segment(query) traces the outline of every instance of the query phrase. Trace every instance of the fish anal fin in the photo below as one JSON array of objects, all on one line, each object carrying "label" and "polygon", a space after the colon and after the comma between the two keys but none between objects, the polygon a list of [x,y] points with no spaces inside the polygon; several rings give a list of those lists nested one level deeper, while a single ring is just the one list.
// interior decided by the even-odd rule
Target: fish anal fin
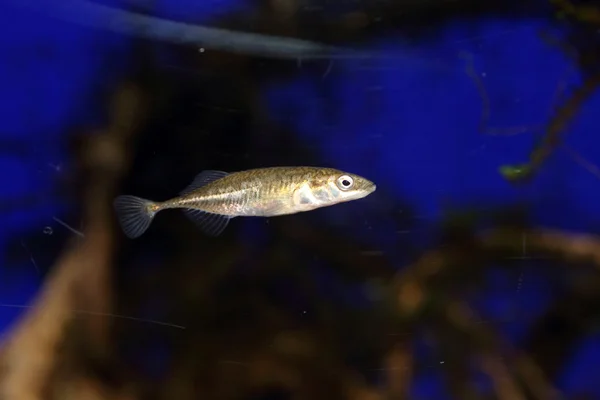
[{"label": "fish anal fin", "polygon": [[184,189],[179,194],[183,195],[187,194],[199,188],[219,179],[229,175],[229,173],[223,171],[211,170],[205,170],[198,174],[190,184]]},{"label": "fish anal fin", "polygon": [[195,209],[188,209],[183,210],[184,214],[192,221],[206,234],[210,236],[219,236],[224,230],[228,224],[231,217],[219,214],[210,213]]}]

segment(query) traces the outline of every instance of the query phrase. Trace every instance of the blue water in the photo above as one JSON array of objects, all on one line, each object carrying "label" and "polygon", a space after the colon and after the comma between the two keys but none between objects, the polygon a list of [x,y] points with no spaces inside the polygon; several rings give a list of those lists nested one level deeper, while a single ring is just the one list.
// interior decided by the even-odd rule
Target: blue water
[{"label": "blue water", "polygon": [[[447,206],[482,204],[498,205],[524,201],[532,206],[534,222],[549,227],[593,231],[600,221],[597,199],[600,194],[600,181],[562,149],[557,151],[530,185],[518,188],[506,182],[497,170],[500,165],[523,162],[551,113],[558,82],[564,79],[570,63],[558,50],[543,43],[535,33],[546,26],[538,20],[517,21],[490,19],[449,24],[438,37],[414,46],[402,45],[398,38],[376,40],[368,49],[405,57],[375,60],[336,60],[319,75],[300,65],[293,80],[263,86],[264,99],[273,120],[296,131],[305,145],[314,147],[331,166],[363,174],[377,183],[378,190],[411,205],[423,221],[436,221]],[[55,233],[65,229],[52,218],[65,218],[71,205],[54,195],[69,166],[64,138],[72,127],[100,125],[106,119],[90,94],[99,87],[111,87],[122,76],[131,42],[129,37],[73,25],[18,9],[0,12],[0,84],[3,100],[0,115],[0,197],[3,203],[18,204],[1,212],[0,257],[4,260],[7,240],[38,230],[40,240],[52,240],[47,226]],[[519,282],[501,271],[488,276],[489,289],[479,305],[486,319],[503,319],[503,333],[519,344],[534,317],[540,315],[554,297],[554,283],[543,279],[525,264]],[[23,305],[32,299],[42,280],[35,264],[44,258],[24,242],[18,259],[22,266],[3,265],[0,281],[0,304]],[[594,331],[579,346],[557,384],[567,394],[587,389],[600,399],[600,385],[593,374],[600,352],[600,337]],[[249,7],[236,1],[177,1],[155,1],[154,14],[165,18],[204,21]],[[383,221],[369,223],[369,212],[357,204],[327,210],[329,222],[347,225],[348,217],[358,212],[367,222],[354,227],[358,236],[385,251],[392,251],[397,232]],[[568,130],[567,144],[592,163],[600,158],[600,149],[593,127],[594,110],[600,108],[600,94],[594,95]],[[490,127],[501,131],[523,126],[532,128],[519,135],[488,135],[480,131],[482,100],[472,79],[465,73],[466,63],[460,52],[469,52],[490,96]],[[434,360],[430,369],[415,379],[414,398],[445,398],[436,370],[440,361]],[[22,308],[0,307],[0,328],[5,329],[22,312]],[[334,108],[326,104],[319,87],[327,85],[334,97]],[[579,81],[576,72],[566,77],[571,83]],[[26,206],[17,206],[28,199],[34,201]]]}]

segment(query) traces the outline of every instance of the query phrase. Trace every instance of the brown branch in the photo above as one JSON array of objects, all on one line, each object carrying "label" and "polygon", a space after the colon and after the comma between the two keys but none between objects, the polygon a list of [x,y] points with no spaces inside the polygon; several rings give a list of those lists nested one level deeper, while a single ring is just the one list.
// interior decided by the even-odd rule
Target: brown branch
[{"label": "brown branch", "polygon": [[[457,328],[466,332],[470,335],[478,347],[484,358],[489,362],[490,357],[500,362],[502,358],[499,354],[505,354],[506,351],[500,352],[499,349],[504,348],[509,348],[508,344],[504,343],[495,333],[482,324],[476,324],[478,318],[470,307],[464,303],[457,301],[449,301],[445,307],[447,317]],[[522,355],[517,355],[512,360],[506,361],[512,365],[515,372],[528,387],[531,393],[539,400],[550,400],[559,398],[559,393],[548,381],[545,377],[543,372],[529,357]],[[503,391],[517,390],[516,385],[511,379],[508,383],[505,381]],[[492,379],[497,379],[501,377],[492,375]],[[484,367],[490,368],[489,363]],[[492,369],[492,372],[499,372]]]},{"label": "brown branch", "polygon": [[567,262],[593,262],[596,268],[600,268],[600,236],[581,234],[575,234],[552,230],[538,229],[527,230],[507,229],[495,229],[477,236],[475,243],[469,243],[471,247],[467,253],[462,249],[453,248],[437,249],[427,252],[413,264],[404,268],[394,279],[395,291],[399,309],[403,315],[411,315],[418,312],[428,299],[429,280],[445,271],[453,265],[459,265],[467,261],[473,261],[473,257],[482,252],[499,251],[506,251],[518,253],[522,251],[522,236],[526,235],[530,249],[560,257]]},{"label": "brown branch", "polygon": [[445,250],[440,249],[430,251],[425,254],[414,264],[403,269],[394,279],[393,284],[396,286],[397,302],[399,309],[402,315],[409,316],[418,312],[423,306],[429,296],[428,289],[428,280],[447,268],[458,259],[463,257],[458,253],[452,254],[452,250],[447,249]]},{"label": "brown branch", "polygon": [[[0,395],[1,399],[36,400],[47,398],[51,393],[63,399],[84,399],[132,398],[125,394],[119,395],[86,376],[86,372],[73,373],[74,367],[67,372],[62,370],[65,361],[71,358],[69,351],[73,351],[69,338],[75,323],[79,324],[76,333],[85,335],[84,341],[101,354],[108,352],[107,336],[110,319],[100,314],[110,314],[110,270],[114,251],[112,215],[110,205],[118,181],[127,169],[127,141],[135,133],[142,112],[139,89],[127,83],[118,90],[113,100],[112,121],[107,129],[91,137],[83,157],[88,174],[82,179],[86,183],[83,197],[86,226],[84,238],[73,241],[56,263],[30,310],[18,322],[2,343],[0,354],[2,373],[0,377]],[[93,312],[74,320],[73,309],[85,309]],[[69,372],[69,377],[60,375]]]},{"label": "brown branch", "polygon": [[[517,166],[504,166],[500,169],[506,178],[516,182],[529,179],[535,174],[552,153],[561,143],[561,136],[569,123],[575,116],[584,102],[593,94],[600,85],[600,73],[588,78],[581,86],[577,88],[571,96],[565,99],[562,105],[560,101],[564,95],[566,79],[561,79],[554,98],[556,113],[546,127],[543,137],[531,153],[529,163]],[[480,131],[490,135],[512,136],[534,130],[541,130],[541,127],[529,126],[521,126],[503,129],[489,128],[490,110],[490,99],[484,84],[474,66],[473,57],[470,53],[464,52],[460,56],[466,61],[465,72],[474,83],[482,102],[482,108],[479,126]],[[549,34],[544,32],[540,32],[540,37],[544,42],[557,48],[571,60],[579,61],[577,50],[571,46],[562,42]],[[588,16],[595,15],[600,17],[600,10],[592,8],[576,7],[566,0],[552,0],[570,13],[584,14]]]},{"label": "brown branch", "polygon": [[[518,253],[522,251],[522,236],[527,235],[528,246],[531,250],[562,258],[565,262],[576,263],[593,263],[596,268],[600,268],[600,236],[567,233],[558,231],[539,229],[496,229],[481,234],[468,244],[468,252],[464,248],[450,247],[428,251],[415,263],[405,268],[396,277],[394,281],[397,305],[402,316],[409,317],[414,316],[422,310],[430,297],[432,279],[450,270],[454,265],[463,265],[474,260],[502,252]],[[489,358],[499,355],[498,348],[507,346],[491,331],[480,324],[476,324],[477,319],[467,305],[456,301],[449,301],[444,304],[445,314],[455,327],[472,335],[474,342],[479,344],[484,367],[494,381],[500,398],[518,398],[523,395],[514,395],[516,384],[509,380],[505,367]],[[550,384],[541,368],[528,355],[518,354],[512,359],[514,370],[536,398],[545,400],[556,398],[559,394]],[[497,385],[504,381],[502,389]]]},{"label": "brown branch", "polygon": [[516,238],[521,238],[524,233],[527,237],[528,246],[533,250],[547,253],[560,258],[567,262],[592,262],[596,268],[600,269],[600,236],[585,234],[568,233],[555,230],[544,229],[522,230],[500,229],[487,232],[479,237],[479,243],[483,249],[492,250],[501,250],[518,252],[521,251],[521,242]]},{"label": "brown branch", "polygon": [[405,342],[397,342],[391,349],[389,353],[385,356],[384,363],[382,370],[385,374],[387,381],[387,386],[384,398],[388,398],[400,400],[409,398],[409,392],[413,375],[413,356],[409,344]]},{"label": "brown branch", "polygon": [[576,18],[581,21],[596,24],[600,24],[600,9],[594,6],[582,5],[574,5],[571,1],[567,0],[550,0],[553,4],[557,6],[563,13],[574,16]]},{"label": "brown branch", "polygon": [[532,178],[542,165],[549,157],[557,146],[561,143],[562,136],[567,126],[576,115],[583,104],[596,90],[600,85],[600,74],[596,74],[587,79],[582,86],[578,87],[574,92],[556,112],[554,116],[548,125],[544,135],[539,143],[532,151],[530,155],[530,159],[527,164],[515,167],[503,167],[503,173],[509,179],[516,182],[526,180]]},{"label": "brown branch", "polygon": [[479,130],[487,135],[496,136],[511,136],[521,134],[536,128],[529,126],[521,126],[506,128],[494,128],[489,126],[491,111],[490,99],[482,79],[475,69],[472,53],[462,52],[459,56],[466,61],[465,72],[472,80],[476,88],[481,100],[482,108],[479,125]]},{"label": "brown branch", "polygon": [[502,362],[492,355],[482,355],[481,365],[482,369],[488,374],[492,381],[499,400],[525,400],[525,397],[514,381],[503,362]]},{"label": "brown branch", "polygon": [[563,132],[567,125],[574,117],[578,112],[583,103],[593,94],[600,84],[600,74],[596,74],[585,81],[583,85],[575,90],[571,97],[565,102],[563,106],[558,109],[555,116],[549,125],[545,136],[541,143],[532,153],[530,161],[530,165],[532,169],[538,169],[541,165],[548,157],[552,151],[560,142],[561,138],[560,134]]}]

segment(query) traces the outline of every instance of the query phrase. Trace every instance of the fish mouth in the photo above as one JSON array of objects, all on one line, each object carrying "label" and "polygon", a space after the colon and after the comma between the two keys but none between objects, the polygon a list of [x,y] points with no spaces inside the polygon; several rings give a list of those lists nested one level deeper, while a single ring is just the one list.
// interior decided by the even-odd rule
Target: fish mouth
[{"label": "fish mouth", "polygon": [[359,191],[358,190],[354,196],[355,199],[363,198],[366,197],[372,193],[376,190],[376,185],[372,183],[368,183],[370,184],[364,185]]}]

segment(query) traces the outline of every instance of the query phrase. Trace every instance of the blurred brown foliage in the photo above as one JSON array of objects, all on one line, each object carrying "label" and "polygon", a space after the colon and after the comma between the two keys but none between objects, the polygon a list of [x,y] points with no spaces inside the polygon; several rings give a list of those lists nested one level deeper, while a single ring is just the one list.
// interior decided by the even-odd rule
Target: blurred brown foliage
[{"label": "blurred brown foliage", "polygon": [[[254,248],[229,236],[211,241],[174,217],[162,236],[150,233],[146,247],[122,239],[112,216],[111,201],[123,187],[152,177],[173,176],[172,171],[152,171],[142,159],[157,115],[169,115],[174,82],[147,71],[134,76],[114,90],[109,102],[110,124],[77,145],[79,196],[86,225],[84,237],[69,244],[53,267],[35,303],[4,340],[0,352],[0,395],[2,400],[163,399],[407,399],[412,378],[423,364],[413,358],[411,337],[404,332],[431,334],[442,357],[450,367],[444,369],[448,389],[457,400],[483,398],[470,380],[472,363],[488,376],[495,390],[495,398],[506,400],[561,398],[552,383],[577,339],[583,335],[600,300],[600,237],[529,227],[518,219],[499,218],[486,230],[475,229],[475,224],[463,222],[446,226],[439,247],[423,253],[398,272],[386,254],[366,254],[364,246],[338,232],[329,231],[297,218],[269,222],[273,231],[266,246]],[[235,100],[209,95],[207,101],[224,103],[223,107],[240,108],[250,115],[241,122],[258,125],[250,139],[227,134],[211,142],[195,129],[183,126],[162,149],[186,171],[197,172],[194,160],[201,154],[209,164],[211,149],[229,147],[240,166],[303,159],[309,152],[293,142],[293,136],[270,125],[256,94],[255,61],[243,57],[220,54],[203,58],[205,76],[201,83],[220,77],[214,87],[232,80],[240,95]],[[488,324],[482,324],[464,295],[479,284],[484,269],[498,262],[511,268],[509,259],[521,256],[523,237],[527,237],[530,258],[543,270],[572,275],[566,290],[537,322],[525,348],[515,349]],[[315,279],[304,267],[309,261],[306,254],[314,255],[345,284],[377,283],[381,299],[376,308],[360,311],[318,296]],[[292,0],[265,3],[261,15],[266,31],[294,36],[303,24],[292,17],[297,6]],[[167,344],[172,354],[163,361],[168,367],[159,380],[134,361],[159,342]],[[373,16],[374,4],[340,19],[354,28],[345,33],[347,40],[355,40]],[[275,286],[302,298],[298,301],[311,310],[309,318],[272,292]],[[231,118],[200,112],[204,128],[217,133]],[[128,320],[124,315],[141,315],[147,307],[160,309],[164,319],[178,322],[170,324],[142,319]],[[268,159],[238,161],[244,153],[265,155],[263,148],[298,149],[270,155]],[[549,322],[571,326],[564,335],[550,335],[545,327]],[[395,11],[401,2],[391,3],[390,20],[405,18]],[[440,7],[440,2],[420,2],[417,8]],[[556,1],[567,13],[577,13],[566,2]],[[566,100],[572,115],[580,103]],[[590,10],[584,20],[597,22]],[[174,124],[168,119],[155,130]],[[276,25],[273,15],[286,16]],[[185,149],[198,149],[198,153],[187,154]]]}]

